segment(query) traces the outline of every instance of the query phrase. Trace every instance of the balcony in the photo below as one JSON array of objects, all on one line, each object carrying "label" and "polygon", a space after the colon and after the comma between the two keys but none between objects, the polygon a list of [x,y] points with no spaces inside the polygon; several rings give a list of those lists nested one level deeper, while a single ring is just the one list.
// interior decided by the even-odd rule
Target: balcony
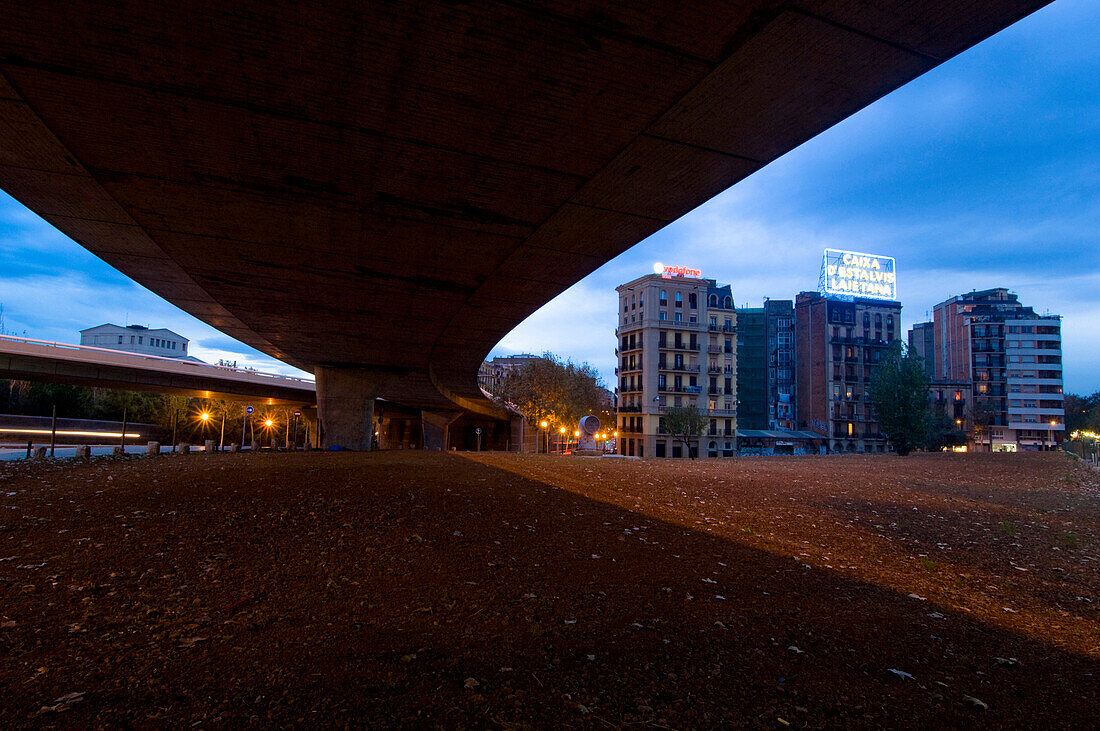
[{"label": "balcony", "polygon": [[718,354],[722,353],[722,346],[708,346],[707,352],[711,354]]},{"label": "balcony", "polygon": [[617,413],[641,413],[641,405],[629,405],[627,406],[621,406],[617,408]]}]

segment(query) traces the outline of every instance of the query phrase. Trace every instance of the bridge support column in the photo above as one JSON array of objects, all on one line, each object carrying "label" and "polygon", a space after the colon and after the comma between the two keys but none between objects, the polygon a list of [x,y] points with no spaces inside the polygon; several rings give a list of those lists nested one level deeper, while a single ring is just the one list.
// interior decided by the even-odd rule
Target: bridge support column
[{"label": "bridge support column", "polygon": [[462,416],[462,412],[441,411],[440,412],[421,410],[423,443],[424,450],[441,451],[448,451],[450,446],[449,441],[449,426]]},{"label": "bridge support column", "polygon": [[375,400],[383,388],[393,378],[392,374],[351,367],[319,366],[315,369],[318,420],[317,429],[320,439],[320,448],[327,449],[338,446],[349,450],[370,451],[374,428],[373,417]]}]

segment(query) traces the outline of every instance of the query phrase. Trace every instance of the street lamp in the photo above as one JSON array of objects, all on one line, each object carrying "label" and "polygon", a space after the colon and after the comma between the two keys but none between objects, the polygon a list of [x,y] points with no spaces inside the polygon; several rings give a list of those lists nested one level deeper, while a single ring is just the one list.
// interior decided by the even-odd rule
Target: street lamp
[{"label": "street lamp", "polygon": [[[540,424],[541,430],[546,431],[549,425],[548,420],[543,420]],[[549,448],[548,444],[549,440],[549,434],[547,431],[545,435],[546,443],[546,452],[549,453]],[[541,442],[541,435],[540,440]]]},{"label": "street lamp", "polygon": [[1054,443],[1053,432],[1053,428],[1057,423],[1055,419],[1051,419],[1049,423],[1051,428],[1048,431],[1051,444],[1049,449],[1053,451]]}]

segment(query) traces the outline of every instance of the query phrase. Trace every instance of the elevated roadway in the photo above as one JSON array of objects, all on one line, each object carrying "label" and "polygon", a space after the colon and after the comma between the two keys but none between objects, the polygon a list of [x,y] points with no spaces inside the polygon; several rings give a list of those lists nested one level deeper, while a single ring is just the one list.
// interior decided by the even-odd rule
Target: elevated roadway
[{"label": "elevated roadway", "polygon": [[71,1],[7,3],[0,13],[0,187],[101,258],[175,304],[246,344],[316,374],[326,443],[368,447],[375,395],[425,410],[425,427],[446,441],[447,424],[461,411],[498,414],[476,387],[477,365],[496,342],[534,310],[603,263],[767,163],[896,88],[1040,7],[1047,0],[747,0],[740,2],[511,1],[366,3],[355,0],[189,3]]},{"label": "elevated roadway", "polygon": [[257,405],[314,406],[316,398],[315,384],[312,380],[169,358],[0,335],[0,377],[63,383],[78,385],[178,394],[206,399],[253,400]]}]

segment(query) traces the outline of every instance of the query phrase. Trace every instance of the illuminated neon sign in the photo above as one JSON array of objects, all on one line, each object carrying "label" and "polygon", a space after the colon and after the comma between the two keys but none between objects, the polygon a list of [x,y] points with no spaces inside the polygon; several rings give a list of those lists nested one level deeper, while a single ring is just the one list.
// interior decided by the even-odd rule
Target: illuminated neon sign
[{"label": "illuminated neon sign", "polygon": [[897,294],[895,258],[891,257],[832,249],[825,249],[822,266],[821,289],[827,294],[888,300],[897,300]]},{"label": "illuminated neon sign", "polygon": [[662,275],[662,277],[668,279],[674,277],[684,277],[701,278],[702,274],[701,270],[680,266],[666,266],[659,262],[654,265],[654,273]]}]

